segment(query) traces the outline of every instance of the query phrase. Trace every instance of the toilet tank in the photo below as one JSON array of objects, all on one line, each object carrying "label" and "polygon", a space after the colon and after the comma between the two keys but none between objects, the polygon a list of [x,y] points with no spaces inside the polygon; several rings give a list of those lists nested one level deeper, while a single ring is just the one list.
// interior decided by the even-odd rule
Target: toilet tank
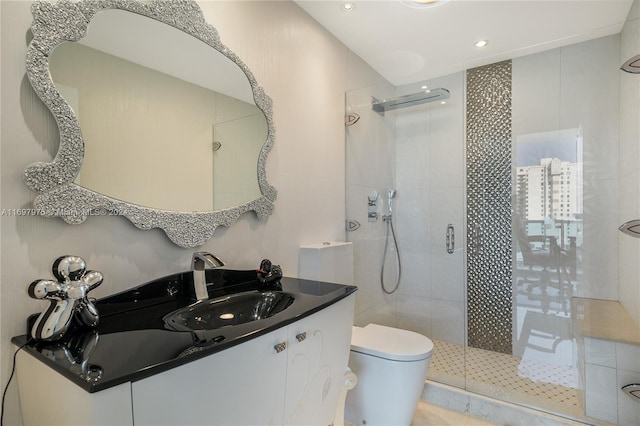
[{"label": "toilet tank", "polygon": [[354,279],[353,250],[353,244],[350,242],[324,242],[319,244],[304,245],[300,247],[299,255],[298,276],[299,278],[336,283],[347,285],[353,285]]}]

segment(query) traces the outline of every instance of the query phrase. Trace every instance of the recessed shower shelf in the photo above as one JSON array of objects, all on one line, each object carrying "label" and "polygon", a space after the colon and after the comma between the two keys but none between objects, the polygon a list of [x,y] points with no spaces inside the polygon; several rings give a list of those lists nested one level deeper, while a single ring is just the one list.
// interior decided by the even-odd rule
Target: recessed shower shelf
[{"label": "recessed shower shelf", "polygon": [[640,384],[636,383],[632,383],[634,384],[629,384],[622,387],[621,389],[628,395],[632,397],[636,398],[636,400],[640,401]]},{"label": "recessed shower shelf", "polygon": [[414,106],[426,103],[445,100],[449,98],[450,94],[449,90],[442,88],[438,88],[436,89],[428,90],[421,92],[390,99],[380,100],[372,97],[372,110],[384,116],[384,112],[401,108]]},{"label": "recessed shower shelf", "polygon": [[640,220],[632,220],[622,224],[619,228],[619,230],[625,234],[638,238],[640,238]]}]

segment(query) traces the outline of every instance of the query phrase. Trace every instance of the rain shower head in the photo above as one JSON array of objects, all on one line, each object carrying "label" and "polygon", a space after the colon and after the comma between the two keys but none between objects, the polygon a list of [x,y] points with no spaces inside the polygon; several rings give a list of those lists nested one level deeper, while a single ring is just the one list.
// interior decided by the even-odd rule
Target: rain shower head
[{"label": "rain shower head", "polygon": [[389,200],[393,199],[396,195],[396,189],[389,189],[388,192],[388,196]]},{"label": "rain shower head", "polygon": [[450,91],[441,87],[436,89],[428,90],[421,92],[382,101],[372,97],[372,109],[379,114],[384,116],[385,111],[388,111],[437,101],[441,101],[450,98]]}]

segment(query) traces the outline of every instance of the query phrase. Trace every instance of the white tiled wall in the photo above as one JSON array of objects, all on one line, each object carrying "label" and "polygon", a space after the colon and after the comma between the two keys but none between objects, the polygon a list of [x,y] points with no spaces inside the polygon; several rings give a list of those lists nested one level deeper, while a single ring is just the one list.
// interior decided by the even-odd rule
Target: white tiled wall
[{"label": "white tiled wall", "polygon": [[582,258],[578,260],[583,271],[573,295],[613,300],[618,300],[618,243],[617,218],[618,192],[618,85],[620,72],[615,66],[618,62],[619,36],[610,36],[533,55],[513,59],[513,106],[512,131],[514,136],[570,129],[581,129],[583,136],[583,203],[584,214]]},{"label": "white tiled wall", "polygon": [[386,210],[386,196],[388,189],[393,187],[393,181],[395,173],[395,153],[393,147],[395,136],[393,121],[376,113],[371,109],[372,97],[382,99],[393,96],[393,88],[389,83],[382,82],[347,92],[345,101],[346,112],[359,114],[360,118],[357,123],[346,128],[346,220],[355,220],[361,224],[360,228],[347,234],[347,240],[354,243],[354,283],[360,288],[356,294],[356,311],[355,324],[362,326],[372,322],[389,324],[387,316],[391,311],[380,288],[380,271],[379,267],[384,245],[385,225],[380,217],[375,223],[368,220],[368,199],[379,195],[374,210],[381,216]]},{"label": "white tiled wall", "polygon": [[635,345],[623,343],[616,343],[616,356],[618,400],[618,421],[620,425],[630,426],[640,424],[640,399],[632,397],[626,394],[621,390],[623,386],[630,384],[640,384],[640,345]]},{"label": "white tiled wall", "polygon": [[[640,218],[640,142],[640,76],[621,72],[620,81],[620,151],[619,184],[620,188],[619,215],[619,224],[634,219]],[[623,386],[633,383],[640,383],[640,346],[621,343],[615,343],[615,365],[612,361],[609,348],[606,366],[615,367],[615,380],[617,391],[617,408],[618,424],[628,426],[640,424],[640,400],[632,398],[621,390]],[[619,300],[636,323],[640,326],[640,240],[618,233],[619,251]],[[621,34],[620,63],[640,53],[640,1],[635,0]]]},{"label": "white tiled wall", "polygon": [[[464,233],[463,227],[464,173],[464,73],[452,75],[395,89],[391,87],[369,87],[347,93],[347,110],[361,114],[360,122],[347,129],[347,219],[356,218],[363,226],[357,231],[348,233],[348,238],[353,241],[356,260],[356,281],[360,287],[356,312],[356,324],[361,325],[372,322],[418,331],[430,337],[460,344],[464,344],[464,261],[463,257]],[[402,278],[397,293],[385,295],[379,285],[386,225],[381,219],[370,224],[366,218],[366,196],[376,191],[380,192],[379,213],[386,214],[386,196],[388,188],[397,188],[397,194],[394,200],[394,223],[402,264]],[[443,87],[450,90],[452,96],[443,106],[439,102],[388,112],[383,117],[371,111],[371,96],[381,99],[418,92],[424,83],[431,88]],[[395,249],[391,243],[385,263],[385,286],[390,290],[395,283],[396,263]],[[451,223],[455,225],[457,246],[454,255],[447,254],[444,246],[446,225]]]},{"label": "white tiled wall", "polygon": [[595,364],[587,363],[585,371],[585,415],[617,424],[617,388],[616,369]]},{"label": "white tiled wall", "polygon": [[[625,343],[596,339],[584,338],[585,360],[585,403],[586,415],[622,425],[640,425],[640,401],[624,393],[621,388],[627,384],[640,383],[640,346]],[[619,107],[620,116],[619,169],[619,185],[618,224],[634,219],[640,218],[640,192],[638,184],[640,180],[640,76],[620,72]],[[640,240],[618,233],[619,300],[634,320],[640,325]],[[619,64],[640,53],[640,2],[635,0],[621,34]]]},{"label": "white tiled wall", "polygon": [[[619,224],[635,219],[640,218],[640,154],[640,76],[621,72],[620,81],[620,162],[619,176],[620,182]],[[619,261],[620,279],[619,288],[620,300],[635,321],[640,325],[640,246],[640,239],[633,238],[619,233]],[[632,57],[640,53],[640,2],[636,0],[633,4],[626,23],[621,34],[621,53],[620,64]]]},{"label": "white tiled wall", "polygon": [[632,426],[640,424],[640,399],[634,398],[624,393],[621,388],[627,384],[640,383],[640,345],[616,342],[586,337],[584,341],[585,359],[585,412],[587,416],[613,423],[626,426]]}]

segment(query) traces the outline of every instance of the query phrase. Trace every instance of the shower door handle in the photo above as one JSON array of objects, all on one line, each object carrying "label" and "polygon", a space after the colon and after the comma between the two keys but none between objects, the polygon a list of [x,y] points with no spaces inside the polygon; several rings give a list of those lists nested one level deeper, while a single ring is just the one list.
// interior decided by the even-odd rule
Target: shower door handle
[{"label": "shower door handle", "polygon": [[452,224],[448,224],[446,230],[446,247],[447,253],[452,254],[454,253],[455,245],[455,234],[454,227]]}]

